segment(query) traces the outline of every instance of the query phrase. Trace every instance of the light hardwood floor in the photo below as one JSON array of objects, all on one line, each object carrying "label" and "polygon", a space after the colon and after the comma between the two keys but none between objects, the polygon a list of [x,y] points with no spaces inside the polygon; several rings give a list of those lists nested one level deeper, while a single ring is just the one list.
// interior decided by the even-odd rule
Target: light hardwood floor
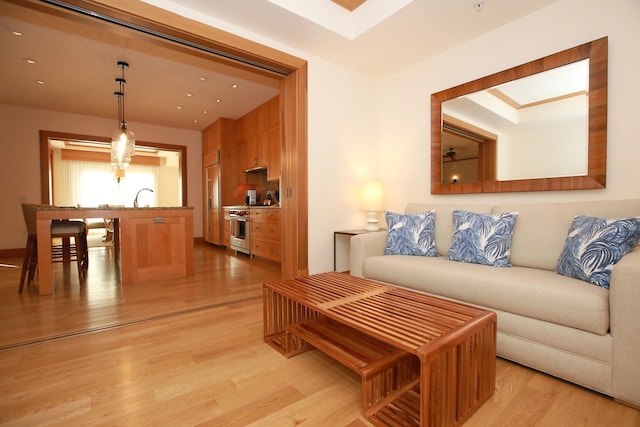
[{"label": "light hardwood floor", "polygon": [[[34,288],[17,295],[20,270],[0,267],[0,322],[0,425],[103,425],[132,426],[148,425],[177,426],[370,426],[360,413],[360,377],[315,350],[287,359],[262,342],[261,283],[278,277],[277,265],[207,246],[196,245],[196,274],[186,280],[174,280],[123,287],[114,284],[115,273],[108,249],[93,247],[87,283],[79,287],[73,265],[66,271],[56,264],[54,297],[40,297]],[[618,404],[607,397],[498,358],[496,392],[464,426],[640,426],[640,411]],[[0,259],[0,263],[20,263],[19,259]]]}]

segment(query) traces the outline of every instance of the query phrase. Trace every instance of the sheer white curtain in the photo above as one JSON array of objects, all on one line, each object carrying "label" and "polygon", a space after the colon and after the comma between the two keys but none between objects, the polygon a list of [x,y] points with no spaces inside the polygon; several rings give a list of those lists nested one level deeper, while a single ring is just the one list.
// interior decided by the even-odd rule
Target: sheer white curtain
[{"label": "sheer white curtain", "polygon": [[72,160],[65,160],[60,162],[61,169],[57,175],[60,182],[55,186],[58,190],[55,195],[55,205],[68,206],[78,205],[88,207],[95,207],[102,204],[133,206],[133,201],[138,191],[143,188],[151,188],[155,193],[146,192],[140,196],[144,200],[139,200],[140,206],[156,206],[155,190],[157,186],[158,174],[158,167],[143,165],[130,165],[125,171],[125,175],[118,183],[114,176],[114,171],[109,163]]}]

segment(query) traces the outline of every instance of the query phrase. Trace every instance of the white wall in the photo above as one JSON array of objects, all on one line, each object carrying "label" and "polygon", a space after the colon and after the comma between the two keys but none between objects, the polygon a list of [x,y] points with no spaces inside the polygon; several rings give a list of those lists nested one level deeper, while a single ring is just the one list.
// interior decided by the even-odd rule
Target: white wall
[{"label": "white wall", "polygon": [[309,64],[308,85],[309,105],[308,110],[309,122],[308,143],[309,245],[309,270],[314,273],[333,270],[333,231],[363,228],[366,220],[365,214],[360,209],[360,187],[363,181],[381,177],[377,154],[377,95],[375,82],[367,79],[360,75],[319,60],[311,60]]},{"label": "white wall", "polygon": [[502,171],[498,168],[498,179],[520,179],[586,175],[588,170],[588,150],[586,145],[588,129],[583,120],[556,126],[526,126],[509,134],[506,140],[508,147],[508,158],[504,163],[508,163],[508,170]]},{"label": "white wall", "polygon": [[[0,207],[0,249],[13,249],[25,247],[26,233],[20,203],[25,202],[40,202],[39,130],[44,130],[109,137],[114,127],[113,120],[33,109],[0,104],[0,126],[3,130],[3,137],[0,143],[0,199],[3,203]],[[202,169],[201,136],[200,132],[154,126],[132,122],[128,125],[135,131],[136,139],[140,141],[150,141],[168,144],[187,146],[187,204],[194,207],[194,236],[202,236]]]},{"label": "white wall", "polygon": [[[552,201],[614,199],[640,197],[640,176],[637,172],[640,161],[640,146],[637,142],[638,76],[640,65],[640,3],[636,0],[617,0],[609,2],[594,0],[560,0],[545,8],[414,66],[380,82],[379,157],[386,159],[382,177],[387,187],[387,209],[402,211],[408,201],[420,202],[451,203],[463,202],[496,203],[503,201]],[[607,153],[607,189],[600,190],[444,196],[430,196],[430,157],[429,148],[430,122],[430,94],[605,36],[609,37],[608,142]]]}]

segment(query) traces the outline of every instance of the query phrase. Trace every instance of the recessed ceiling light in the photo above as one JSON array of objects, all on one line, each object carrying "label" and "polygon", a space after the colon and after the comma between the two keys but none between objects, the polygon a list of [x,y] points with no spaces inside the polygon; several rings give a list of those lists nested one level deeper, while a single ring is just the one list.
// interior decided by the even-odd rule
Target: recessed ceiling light
[{"label": "recessed ceiling light", "polygon": [[181,110],[182,108],[183,110],[183,106],[177,106],[177,109]]},{"label": "recessed ceiling light", "polygon": [[239,85],[234,83],[234,84],[231,85],[231,87],[235,89],[236,87],[237,89]]},{"label": "recessed ceiling light", "polygon": [[36,62],[35,60],[28,58],[23,58],[23,60],[29,64],[35,64]]},{"label": "recessed ceiling light", "polygon": [[216,101],[218,103],[220,103],[222,100],[219,98],[217,98]]},{"label": "recessed ceiling light", "polygon": [[194,95],[191,93],[186,93],[187,98],[188,97],[192,97]]},{"label": "recessed ceiling light", "polygon": [[13,35],[18,36],[22,36],[23,34],[22,32],[15,30],[13,30],[12,33]]},{"label": "recessed ceiling light", "polygon": [[208,114],[208,111],[207,110],[203,110],[203,114]]},{"label": "recessed ceiling light", "polygon": [[45,82],[41,80],[37,80],[36,83],[40,85],[44,85],[45,83]]},{"label": "recessed ceiling light", "polygon": [[195,118],[194,123],[198,123],[198,120],[196,119]]},{"label": "recessed ceiling light", "polygon": [[209,78],[203,76],[198,78],[200,79],[198,80],[205,81]]}]

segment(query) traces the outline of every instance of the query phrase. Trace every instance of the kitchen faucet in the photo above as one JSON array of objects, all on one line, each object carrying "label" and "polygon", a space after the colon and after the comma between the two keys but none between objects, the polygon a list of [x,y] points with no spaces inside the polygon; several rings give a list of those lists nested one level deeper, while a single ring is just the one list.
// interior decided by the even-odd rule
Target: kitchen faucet
[{"label": "kitchen faucet", "polygon": [[141,192],[146,190],[147,191],[154,192],[152,189],[148,188],[141,188],[136,194],[136,196],[133,203],[134,208],[138,208],[138,197]]}]

